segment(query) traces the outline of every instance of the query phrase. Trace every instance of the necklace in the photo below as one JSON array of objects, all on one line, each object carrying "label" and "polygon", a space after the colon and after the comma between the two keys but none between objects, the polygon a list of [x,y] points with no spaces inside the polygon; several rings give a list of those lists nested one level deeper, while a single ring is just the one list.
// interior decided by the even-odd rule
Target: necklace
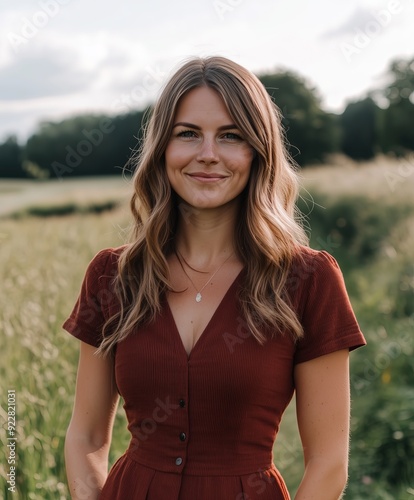
[{"label": "necklace", "polygon": [[[207,274],[209,274],[208,271],[205,271],[199,270],[193,267],[189,264],[181,253],[177,251],[178,252],[180,257],[179,260],[181,259],[182,262],[190,269],[198,273]],[[178,259],[178,256],[177,257]]]},{"label": "necklace", "polygon": [[[233,251],[218,268],[212,275],[205,284],[204,284],[200,290],[198,290],[194,283],[186,271],[183,265],[182,261],[183,259],[185,263],[186,262],[178,250],[174,250],[176,256],[184,273],[189,280],[193,286],[197,293],[195,299],[197,303],[201,302],[202,298],[202,294],[201,293],[208,284],[218,272],[230,258],[234,253]],[[192,269],[190,265],[189,267]],[[202,271],[197,271],[200,272]]]}]

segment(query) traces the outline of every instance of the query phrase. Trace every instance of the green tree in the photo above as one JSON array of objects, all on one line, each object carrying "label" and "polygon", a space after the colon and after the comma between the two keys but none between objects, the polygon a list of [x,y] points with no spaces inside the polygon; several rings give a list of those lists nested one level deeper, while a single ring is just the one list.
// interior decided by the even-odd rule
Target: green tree
[{"label": "green tree", "polygon": [[379,108],[372,98],[368,97],[363,100],[349,103],[343,113],[340,117],[340,121],[342,133],[341,148],[344,153],[354,159],[359,160],[369,159],[375,156],[378,144],[378,124]]},{"label": "green tree", "polygon": [[410,151],[414,151],[414,58],[407,60],[397,60],[392,63],[388,72],[389,85],[379,93],[386,102],[387,106],[382,113],[381,128],[381,144],[384,152],[393,152],[399,155],[403,155]]},{"label": "green tree", "polygon": [[320,101],[315,90],[301,77],[291,72],[281,72],[273,74],[258,76],[281,111],[283,116],[283,123],[290,148],[290,153],[301,166],[314,162],[323,161],[327,154],[337,150],[339,137],[337,120],[335,116],[326,112],[321,109]]},{"label": "green tree", "polygon": [[33,163],[41,169],[50,171],[50,178],[56,177],[61,178],[69,176],[120,175],[125,164],[139,139],[143,112],[135,112],[110,118],[104,115],[88,115],[67,119],[59,123],[44,123],[40,125],[40,130],[28,139],[24,154],[24,159]]},{"label": "green tree", "polygon": [[26,173],[22,168],[21,157],[22,153],[21,146],[19,145],[15,136],[11,136],[6,139],[4,143],[0,144],[0,178],[17,178],[26,177]]},{"label": "green tree", "polygon": [[414,97],[414,58],[406,60],[400,59],[393,61],[388,72],[391,82],[385,89],[383,93],[385,98],[387,99],[390,104],[397,104],[403,101],[409,100]]}]

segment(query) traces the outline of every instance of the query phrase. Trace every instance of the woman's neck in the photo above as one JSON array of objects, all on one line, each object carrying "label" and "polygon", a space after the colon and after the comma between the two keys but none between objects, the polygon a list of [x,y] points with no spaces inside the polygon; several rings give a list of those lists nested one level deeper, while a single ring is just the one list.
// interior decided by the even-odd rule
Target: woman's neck
[{"label": "woman's neck", "polygon": [[176,247],[193,266],[201,268],[209,268],[236,250],[235,247],[234,235],[237,217],[239,210],[239,204],[234,203],[214,209],[201,209],[190,207],[182,203],[179,206],[179,220],[176,238]]}]

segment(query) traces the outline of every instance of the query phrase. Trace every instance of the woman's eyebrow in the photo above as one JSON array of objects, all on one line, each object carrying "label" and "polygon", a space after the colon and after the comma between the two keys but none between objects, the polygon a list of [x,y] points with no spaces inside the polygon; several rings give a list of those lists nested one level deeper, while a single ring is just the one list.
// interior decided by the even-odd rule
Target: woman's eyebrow
[{"label": "woman's eyebrow", "polygon": [[[182,126],[190,128],[197,130],[202,130],[200,129],[202,128],[197,125],[186,122],[179,122],[175,124],[174,124],[173,128],[177,127],[178,126]],[[218,130],[225,130],[234,129],[238,129],[238,127],[234,124],[227,124],[229,125],[225,125],[218,127]]]}]

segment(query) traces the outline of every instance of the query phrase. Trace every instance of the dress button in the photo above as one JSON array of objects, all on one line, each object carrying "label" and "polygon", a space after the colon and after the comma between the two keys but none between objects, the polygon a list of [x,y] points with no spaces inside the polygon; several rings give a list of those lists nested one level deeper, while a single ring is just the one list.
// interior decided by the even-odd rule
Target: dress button
[{"label": "dress button", "polygon": [[185,406],[185,401],[184,399],[180,399],[179,402],[179,406],[182,408],[186,407]]},{"label": "dress button", "polygon": [[179,436],[179,437],[181,441],[185,441],[186,439],[186,434],[183,432],[181,432]]},{"label": "dress button", "polygon": [[183,460],[181,459],[183,458],[180,457],[176,458],[175,463],[177,466],[181,465]]}]

